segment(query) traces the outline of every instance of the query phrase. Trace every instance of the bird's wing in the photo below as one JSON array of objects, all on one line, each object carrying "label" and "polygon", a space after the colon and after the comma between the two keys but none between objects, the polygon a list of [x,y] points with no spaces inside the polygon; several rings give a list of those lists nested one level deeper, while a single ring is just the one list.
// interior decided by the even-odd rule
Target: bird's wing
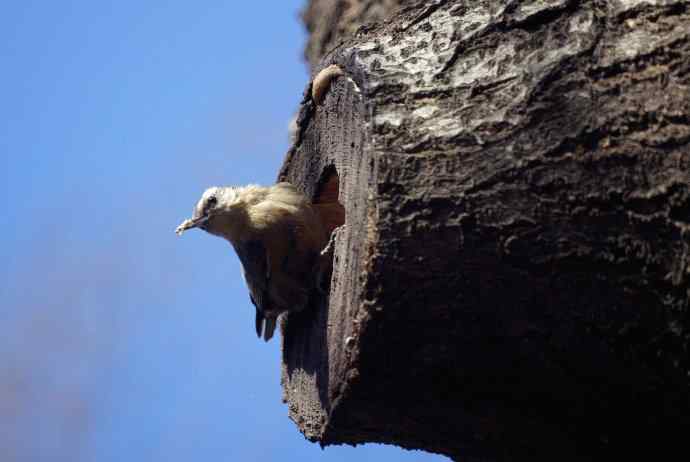
[{"label": "bird's wing", "polygon": [[268,281],[270,277],[266,250],[263,244],[260,240],[255,240],[251,241],[239,242],[233,245],[243,267],[243,275],[249,290],[250,295],[250,299],[256,308],[255,328],[258,336],[261,337],[263,330],[265,340],[269,340],[272,336],[275,328],[275,322],[271,323],[265,317],[264,313],[270,310],[268,292]]}]

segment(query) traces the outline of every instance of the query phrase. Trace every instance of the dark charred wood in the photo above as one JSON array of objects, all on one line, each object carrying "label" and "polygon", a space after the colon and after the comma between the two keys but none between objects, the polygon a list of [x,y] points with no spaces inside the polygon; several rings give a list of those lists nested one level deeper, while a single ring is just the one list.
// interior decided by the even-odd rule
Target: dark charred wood
[{"label": "dark charred wood", "polygon": [[674,450],[690,455],[685,439],[690,418],[690,2],[641,0],[598,2],[558,0],[542,2],[461,2],[448,0],[412,5],[385,23],[365,28],[330,52],[316,68],[337,63],[347,74],[336,79],[321,105],[316,106],[305,91],[295,140],[279,176],[302,187],[317,203],[333,203],[335,190],[345,211],[345,227],[338,228],[329,295],[315,296],[312,309],[289,317],[284,325],[283,384],[290,415],[307,438],[324,444],[384,442],[446,454],[458,460],[592,460],[664,458]]}]

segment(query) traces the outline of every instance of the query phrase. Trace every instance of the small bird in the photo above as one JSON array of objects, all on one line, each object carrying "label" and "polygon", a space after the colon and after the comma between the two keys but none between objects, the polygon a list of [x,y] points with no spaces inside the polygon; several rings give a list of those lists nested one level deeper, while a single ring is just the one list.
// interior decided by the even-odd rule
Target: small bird
[{"label": "small bird", "polygon": [[225,239],[234,247],[243,267],[243,275],[249,290],[251,301],[256,309],[255,327],[257,335],[267,341],[272,338],[278,316],[285,312],[298,311],[306,308],[311,290],[320,288],[323,260],[321,252],[327,242],[327,236],[318,214],[305,195],[289,183],[282,182],[269,187],[250,185],[242,187],[211,187],[206,190],[194,208],[193,216],[179,225],[175,231],[179,235],[190,228],[200,228],[207,232]]},{"label": "small bird", "polygon": [[312,100],[318,105],[322,103],[329,88],[330,88],[332,81],[336,78],[345,74],[339,66],[335,64],[331,64],[319,72],[312,81],[311,92]]}]

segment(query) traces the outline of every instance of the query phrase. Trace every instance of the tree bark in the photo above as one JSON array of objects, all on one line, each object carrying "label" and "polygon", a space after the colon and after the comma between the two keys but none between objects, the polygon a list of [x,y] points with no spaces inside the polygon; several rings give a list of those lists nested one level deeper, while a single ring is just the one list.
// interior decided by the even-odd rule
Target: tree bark
[{"label": "tree bark", "polygon": [[345,210],[345,226],[337,231],[330,294],[315,297],[312,309],[289,317],[284,325],[283,384],[290,415],[307,438],[325,444],[384,442],[441,453],[459,460],[603,460],[626,455],[663,457],[675,449],[690,454],[684,440],[690,417],[690,1],[623,0],[612,2],[571,0],[467,2],[444,0],[410,5],[384,24],[368,26],[323,56],[317,70],[336,62],[346,74],[336,79],[319,106],[306,93],[298,118],[298,133],[278,177],[299,185],[317,202],[333,201],[336,193]]},{"label": "tree bark", "polygon": [[326,53],[333,48],[344,39],[353,35],[362,25],[380,22],[390,17],[392,13],[402,6],[413,4],[416,0],[311,0],[303,12],[302,17],[309,33],[308,41],[305,47],[305,57],[313,70]]}]

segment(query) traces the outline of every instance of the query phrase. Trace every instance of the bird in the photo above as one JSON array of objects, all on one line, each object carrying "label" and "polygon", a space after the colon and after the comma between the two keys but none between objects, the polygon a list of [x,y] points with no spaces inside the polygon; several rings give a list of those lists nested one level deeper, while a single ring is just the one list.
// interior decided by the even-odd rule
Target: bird
[{"label": "bird", "polygon": [[329,90],[331,84],[334,79],[345,74],[341,67],[335,64],[331,64],[323,69],[318,73],[316,75],[312,81],[311,88],[311,96],[313,101],[318,105],[322,103],[328,90]]},{"label": "bird", "polygon": [[244,278],[249,291],[250,299],[256,310],[255,327],[257,336],[268,342],[273,336],[277,319],[283,313],[303,310],[308,304],[310,295],[314,289],[319,289],[326,263],[321,252],[329,239],[316,209],[302,192],[290,183],[282,182],[266,187],[253,184],[242,186],[211,187],[205,190],[194,208],[192,218],[184,220],[174,231],[181,236],[187,229],[198,228],[229,241],[241,261]]}]

